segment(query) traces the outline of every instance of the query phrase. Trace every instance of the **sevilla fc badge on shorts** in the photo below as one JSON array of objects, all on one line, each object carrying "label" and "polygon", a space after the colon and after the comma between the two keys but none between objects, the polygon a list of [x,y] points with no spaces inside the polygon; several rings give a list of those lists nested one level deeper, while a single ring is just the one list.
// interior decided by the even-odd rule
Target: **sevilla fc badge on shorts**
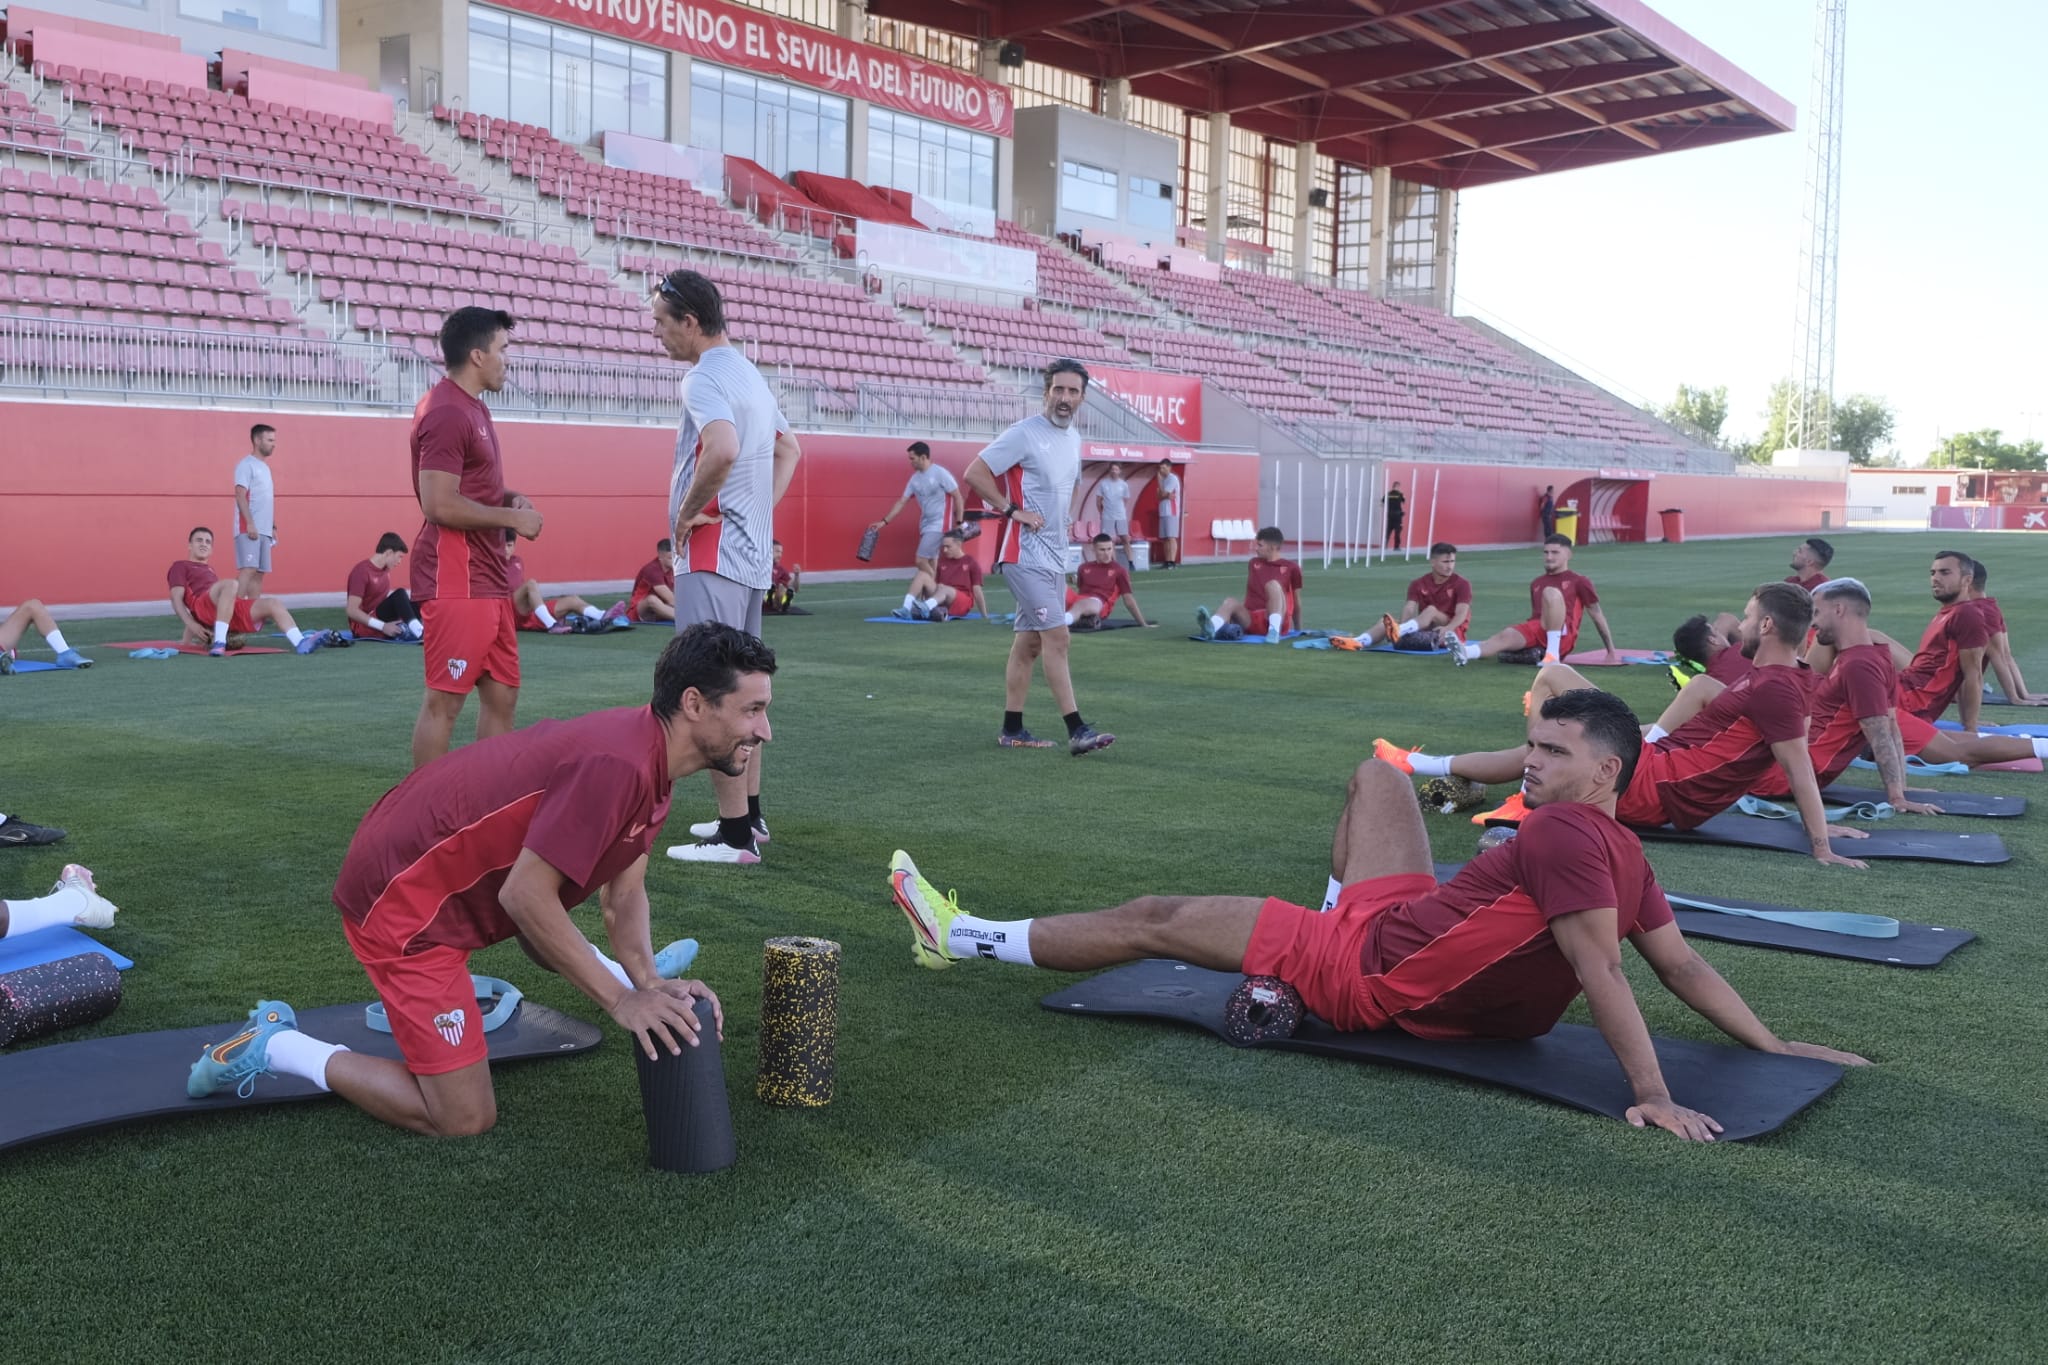
[{"label": "sevilla fc badge on shorts", "polygon": [[459,1046],[463,1036],[466,1019],[466,1010],[457,1009],[436,1016],[434,1020],[435,1027],[451,1047]]},{"label": "sevilla fc badge on shorts", "polygon": [[468,661],[464,659],[451,659],[446,663],[451,679],[458,680],[462,677],[468,666]]}]

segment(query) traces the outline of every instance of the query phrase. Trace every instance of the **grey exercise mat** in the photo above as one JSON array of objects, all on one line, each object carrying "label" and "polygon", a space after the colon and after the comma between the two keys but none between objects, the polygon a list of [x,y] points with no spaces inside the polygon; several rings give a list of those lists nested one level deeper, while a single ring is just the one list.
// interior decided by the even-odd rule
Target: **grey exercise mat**
[{"label": "grey exercise mat", "polygon": [[[1865,938],[1750,917],[1674,906],[1674,919],[1685,937],[1899,967],[1922,968],[1938,966],[1947,956],[1977,937],[1970,931],[1900,920],[1898,936],[1890,939]],[[1685,895],[1685,899],[1712,902],[1740,910],[1781,911],[1795,908],[1722,896]],[[1455,863],[1435,863],[1435,875],[1439,881],[1448,881],[1464,865]],[[1667,895],[1676,898],[1685,894],[1666,888]]]},{"label": "grey exercise mat", "polygon": [[[1908,789],[1906,794],[1909,799],[1941,806],[1945,815],[1970,818],[2016,818],[2025,814],[2028,808],[2027,798],[2020,796],[1994,795],[1986,793]],[[1884,790],[1832,785],[1821,792],[1824,804],[1852,805],[1863,802],[1883,802],[1888,799]]]},{"label": "grey exercise mat", "polygon": [[[1619,1120],[1635,1101],[1623,1072],[1597,1029],[1561,1023],[1539,1039],[1494,1042],[1422,1041],[1394,1029],[1368,1033],[1340,1033],[1310,1015],[1293,1038],[1267,1043],[1265,1047],[1434,1072],[1505,1088]],[[1684,1040],[1653,1039],[1664,1076],[1675,1102],[1710,1115],[1723,1126],[1723,1140],[1744,1140],[1772,1133],[1835,1085],[1843,1071],[1837,1064]],[[1154,958],[1112,970],[1042,998],[1042,1007],[1061,1013],[1162,1019],[1203,1028],[1222,1037],[1226,1002],[1244,977]]]},{"label": "grey exercise mat", "polygon": [[[2008,862],[2011,857],[1998,835],[1937,830],[1873,828],[1866,839],[1835,838],[1832,845],[1837,854],[1862,860],[1912,860],[1987,867]],[[1810,844],[1799,821],[1758,820],[1738,814],[1723,813],[1686,832],[1667,826],[1634,830],[1644,840],[1764,849],[1810,856]]]},{"label": "grey exercise mat", "polygon": [[[0,1057],[0,1150],[140,1120],[182,1117],[324,1097],[310,1082],[281,1076],[262,1076],[248,1100],[229,1093],[195,1101],[186,1094],[186,1076],[203,1048],[233,1036],[242,1021],[224,1016],[219,1022],[197,1028],[112,1036],[28,1049]],[[492,1063],[565,1056],[595,1048],[602,1036],[598,1028],[528,999],[521,1000],[509,1020],[486,1036]],[[368,1055],[396,1058],[400,1054],[391,1036],[367,1028],[364,1003],[314,1008],[297,1014],[304,1033]]]}]

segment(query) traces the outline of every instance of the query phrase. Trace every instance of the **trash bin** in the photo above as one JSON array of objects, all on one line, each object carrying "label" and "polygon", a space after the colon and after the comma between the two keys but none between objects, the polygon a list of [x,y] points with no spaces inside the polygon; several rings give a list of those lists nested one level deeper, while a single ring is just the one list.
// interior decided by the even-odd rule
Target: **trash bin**
[{"label": "trash bin", "polygon": [[1579,514],[1576,507],[1561,507],[1556,511],[1556,533],[1564,536],[1571,540],[1575,546],[1579,544],[1578,528]]},{"label": "trash bin", "polygon": [[1150,567],[1151,550],[1150,541],[1139,539],[1132,539],[1129,549],[1131,571],[1136,572],[1148,571]]},{"label": "trash bin", "polygon": [[1663,538],[1667,543],[1681,543],[1685,541],[1683,508],[1660,509]]}]

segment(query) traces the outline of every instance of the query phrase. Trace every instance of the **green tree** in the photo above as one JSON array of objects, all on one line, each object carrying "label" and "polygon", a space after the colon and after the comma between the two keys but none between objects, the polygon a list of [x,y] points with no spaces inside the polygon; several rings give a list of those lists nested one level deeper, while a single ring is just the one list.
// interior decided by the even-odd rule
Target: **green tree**
[{"label": "green tree", "polygon": [[1892,436],[1895,422],[1895,412],[1881,397],[1857,393],[1836,404],[1833,414],[1833,448],[1847,452],[1854,464],[1867,466],[1876,463],[1876,448]]},{"label": "green tree", "polygon": [[1728,414],[1727,389],[1725,385],[1709,389],[1680,384],[1673,402],[1658,411],[1658,415],[1665,421],[1677,426],[1697,430],[1715,444],[1722,444],[1722,430]]},{"label": "green tree", "polygon": [[2038,471],[2048,468],[2048,455],[2044,455],[2043,444],[2038,439],[2017,443],[2003,441],[2001,430],[1987,428],[1946,437],[1928,457],[1930,466],[2015,471]]},{"label": "green tree", "polygon": [[1765,425],[1761,436],[1749,449],[1744,458],[1757,463],[1768,463],[1776,452],[1789,447],[1792,412],[1797,401],[1797,383],[1789,378],[1782,378],[1772,386],[1763,414]]}]

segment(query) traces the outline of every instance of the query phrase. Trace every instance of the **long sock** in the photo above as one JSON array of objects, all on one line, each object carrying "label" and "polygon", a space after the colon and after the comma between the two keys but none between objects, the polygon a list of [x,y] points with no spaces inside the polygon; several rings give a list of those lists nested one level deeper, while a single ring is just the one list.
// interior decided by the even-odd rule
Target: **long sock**
[{"label": "long sock", "polygon": [[423,638],[424,631],[422,620],[413,620],[405,623],[405,633],[415,639]]},{"label": "long sock", "polygon": [[1224,617],[1218,615],[1212,614],[1210,619],[1212,630],[1220,631],[1225,623]]},{"label": "long sock", "polygon": [[1563,632],[1559,630],[1546,631],[1546,656],[1561,658],[1560,646]]},{"label": "long sock", "polygon": [[585,605],[581,613],[585,619],[594,621],[603,619],[605,612],[593,606]]},{"label": "long sock", "polygon": [[2048,739],[2040,738],[2033,738],[2032,743],[2034,757],[2048,759]]},{"label": "long sock", "polygon": [[1396,631],[1396,638],[1404,638],[1421,628],[1418,620],[1412,618],[1398,623]]},{"label": "long sock", "polygon": [[67,651],[69,647],[60,629],[53,629],[45,635],[46,642],[54,652],[61,654]]},{"label": "long sock", "polygon": [[1652,743],[1667,736],[1669,732],[1664,729],[1661,725],[1653,723],[1645,732],[1643,737],[1645,743]]},{"label": "long sock", "polygon": [[1427,777],[1448,777],[1452,775],[1451,765],[1453,761],[1453,756],[1432,756],[1415,751],[1408,756],[1409,765],[1415,775]]},{"label": "long sock", "polygon": [[1334,908],[1341,894],[1343,885],[1334,875],[1328,878],[1325,898],[1320,908],[1321,911],[1326,912]]},{"label": "long sock", "polygon": [[283,1030],[272,1036],[267,1045],[266,1060],[271,1070],[280,1074],[308,1080],[324,1092],[330,1088],[326,1079],[326,1069],[333,1054],[351,1050],[344,1046],[322,1042],[295,1030]]},{"label": "long sock", "polygon": [[1062,716],[1070,737],[1078,733],[1086,725],[1079,712],[1075,711]]},{"label": "long sock", "polygon": [[956,957],[982,957],[1028,966],[1036,966],[1028,947],[1032,920],[1008,921],[986,920],[960,913],[954,919],[948,932],[947,949]]},{"label": "long sock", "polygon": [[68,886],[43,897],[26,900],[7,900],[8,921],[6,938],[18,937],[51,926],[72,924],[88,905],[82,891]]},{"label": "long sock", "polygon": [[1465,643],[1454,647],[1461,649],[1467,659],[1477,659],[1482,657],[1482,645],[1475,643]]},{"label": "long sock", "polygon": [[736,848],[747,848],[753,846],[752,820],[747,814],[735,817],[719,817],[719,840],[729,846]]},{"label": "long sock", "polygon": [[1023,732],[1023,711],[1005,711],[1002,733],[1006,735],[1015,735]]},{"label": "long sock", "polygon": [[918,600],[914,593],[906,592],[903,602],[904,609],[909,610],[913,609],[918,605]]},{"label": "long sock", "polygon": [[757,795],[749,795],[748,800],[748,817],[751,823],[761,823],[762,817],[761,798]]},{"label": "long sock", "polygon": [[216,620],[213,630],[213,643],[217,645],[225,644],[228,633],[228,623]]},{"label": "long sock", "polygon": [[612,959],[593,943],[590,947],[593,954],[598,961],[615,979],[621,985],[631,989],[633,985],[628,975],[617,961]]},{"label": "long sock", "polygon": [[537,605],[533,614],[543,629],[550,630],[558,623],[552,614],[547,604],[543,602]]},{"label": "long sock", "polygon": [[288,641],[295,649],[304,637],[303,632],[295,626],[286,630],[285,634]]},{"label": "long sock", "polygon": [[926,598],[918,601],[917,607],[921,608],[928,614],[937,609],[938,604],[935,598]]}]

